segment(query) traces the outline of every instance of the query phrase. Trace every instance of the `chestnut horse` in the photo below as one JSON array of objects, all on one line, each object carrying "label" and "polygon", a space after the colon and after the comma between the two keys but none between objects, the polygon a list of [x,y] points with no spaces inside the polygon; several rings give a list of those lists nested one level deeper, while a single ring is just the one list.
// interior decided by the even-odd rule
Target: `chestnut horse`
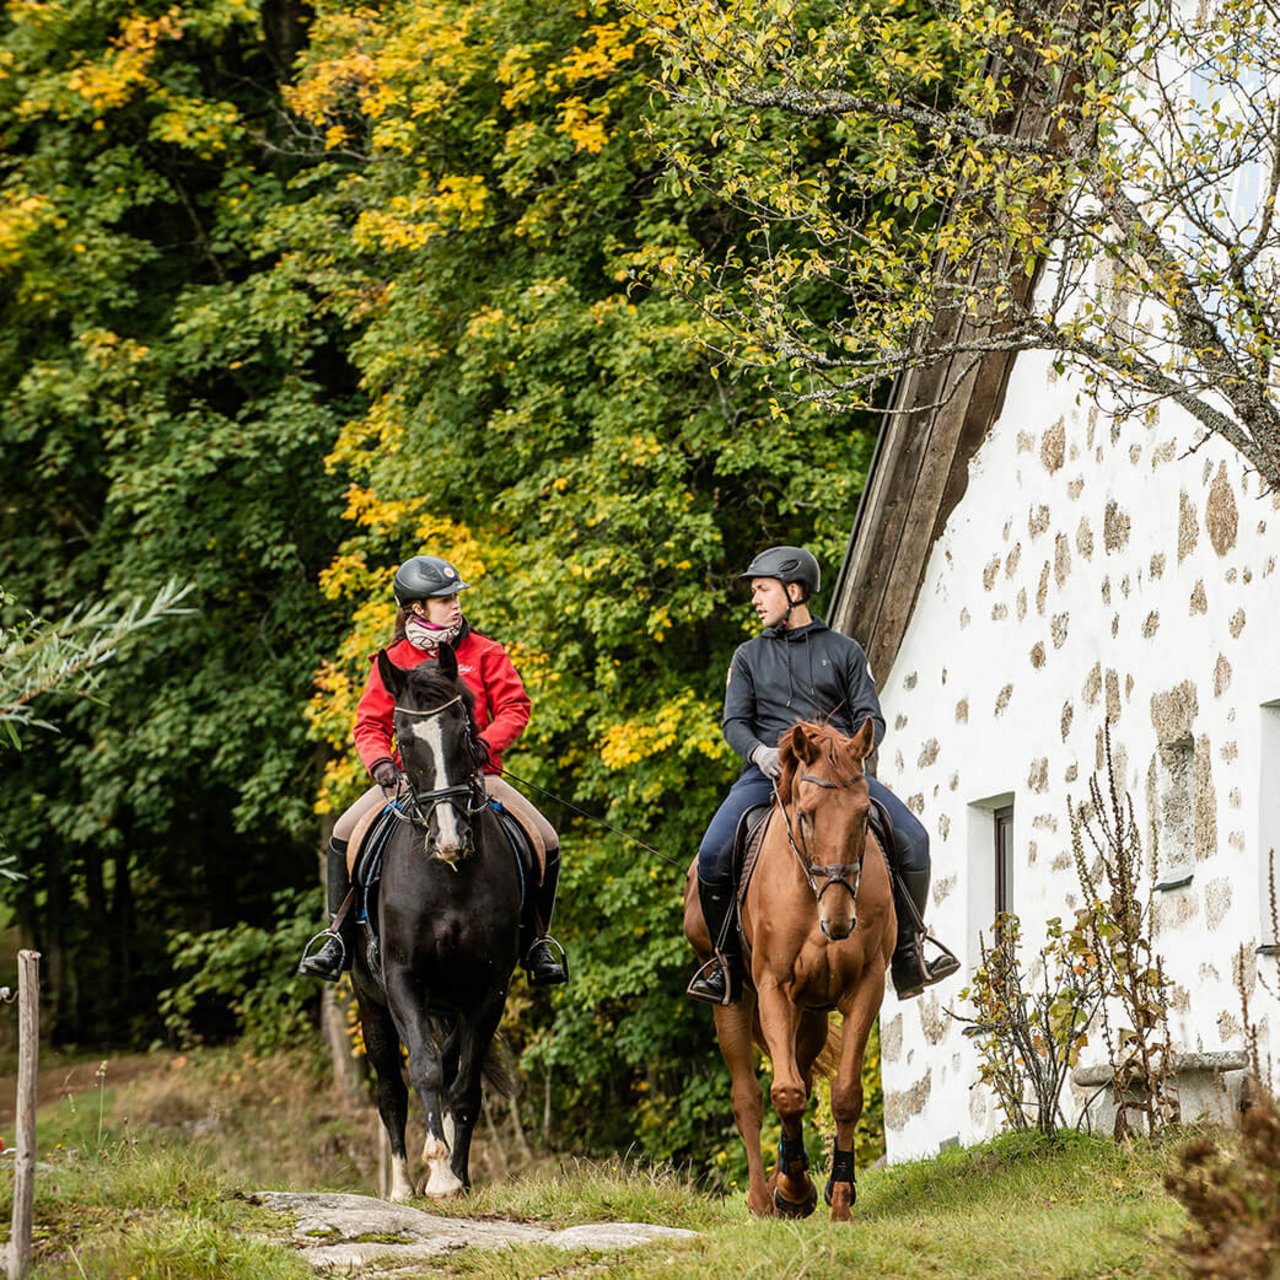
[{"label": "chestnut horse", "polygon": [[[863,765],[874,741],[870,718],[852,739],[827,726],[805,722],[793,726],[778,743],[782,770],[753,875],[739,902],[747,979],[740,1003],[714,1009],[720,1049],[731,1072],[734,1117],[746,1148],[749,1170],[748,1207],[757,1215],[807,1216],[816,1207],[816,1190],[808,1174],[801,1127],[816,1062],[828,1043],[829,1012],[840,1010],[844,1029],[829,1033],[839,1058],[830,1094],[837,1135],[826,1193],[833,1221],[848,1221],[856,1193],[853,1154],[855,1129],[863,1108],[862,1068],[866,1043],[883,998],[886,970],[895,945],[896,925],[887,860],[868,827],[870,803]],[[766,1184],[760,1141],[764,1105],[754,1063],[753,1043],[767,1054],[773,1066],[772,1103],[783,1124],[778,1163],[772,1180]],[[704,959],[712,952],[691,870],[685,889],[685,934]]]}]

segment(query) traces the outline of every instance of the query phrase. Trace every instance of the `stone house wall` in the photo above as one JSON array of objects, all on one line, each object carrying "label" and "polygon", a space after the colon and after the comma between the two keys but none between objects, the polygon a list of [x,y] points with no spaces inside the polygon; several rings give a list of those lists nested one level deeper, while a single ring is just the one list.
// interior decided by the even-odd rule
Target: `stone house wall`
[{"label": "stone house wall", "polygon": [[[1013,804],[1011,908],[1021,917],[1028,944],[1039,946],[1047,918],[1068,917],[1081,896],[1072,859],[1068,804],[1087,797],[1089,776],[1102,766],[1103,722],[1109,722],[1117,773],[1131,794],[1148,849],[1158,839],[1157,939],[1177,988],[1171,1026],[1177,1046],[1189,1053],[1241,1048],[1240,1000],[1232,979],[1233,954],[1248,944],[1253,1011],[1266,1051],[1275,1002],[1255,981],[1258,969],[1277,992],[1277,959],[1253,954],[1258,942],[1273,942],[1265,891],[1267,848],[1280,848],[1280,498],[1266,496],[1237,453],[1214,439],[1199,445],[1195,423],[1171,405],[1143,420],[1114,421],[1042,355],[1019,358],[1000,417],[971,464],[969,488],[935,545],[911,620],[891,672],[877,674],[888,728],[878,774],[919,814],[932,834],[934,867],[929,923],[972,970],[978,959],[977,936],[994,914],[994,812]],[[900,1006],[889,991],[881,1016],[887,1130],[891,1159],[931,1154],[949,1140],[976,1141],[1000,1128],[994,1101],[977,1081],[976,1054],[945,1009],[961,1009],[961,976]]]}]

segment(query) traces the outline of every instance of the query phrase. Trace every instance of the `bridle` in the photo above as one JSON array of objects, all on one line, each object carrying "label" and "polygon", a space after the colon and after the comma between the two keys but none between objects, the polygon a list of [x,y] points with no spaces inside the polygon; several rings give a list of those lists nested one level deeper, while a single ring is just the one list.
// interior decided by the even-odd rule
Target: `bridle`
[{"label": "bridle", "polygon": [[[456,808],[468,826],[470,819],[483,810],[488,801],[482,775],[476,767],[466,782],[420,791],[415,789],[407,773],[402,773],[402,784],[407,793],[406,813],[397,807],[393,809],[399,819],[428,830],[430,819],[441,804],[448,804]],[[394,711],[408,716],[427,718],[437,716],[461,701],[461,694],[425,711],[395,705]],[[467,737],[473,760],[477,757],[474,745],[474,727],[468,715]]]},{"label": "bridle", "polygon": [[[799,831],[800,839],[798,843],[787,811],[775,780],[773,787],[774,794],[783,817],[788,843],[815,898],[815,902],[820,904],[824,894],[833,886],[840,885],[856,901],[862,869],[863,853],[860,848],[852,862],[825,865],[813,864],[803,829]],[[853,787],[866,776],[860,773],[841,780],[822,779],[805,772],[797,773],[796,780],[807,782],[827,790],[839,790]]]}]

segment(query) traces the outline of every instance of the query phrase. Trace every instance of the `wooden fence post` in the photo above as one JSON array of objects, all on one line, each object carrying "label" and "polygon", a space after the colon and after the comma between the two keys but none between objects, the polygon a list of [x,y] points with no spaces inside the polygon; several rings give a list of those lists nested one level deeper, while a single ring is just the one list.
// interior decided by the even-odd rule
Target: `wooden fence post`
[{"label": "wooden fence post", "polygon": [[37,1076],[39,1043],[39,952],[23,949],[18,955],[19,969],[19,1058],[16,1109],[16,1148],[14,1161],[12,1230],[8,1254],[8,1280],[22,1280],[29,1268],[31,1254],[36,1143]]}]

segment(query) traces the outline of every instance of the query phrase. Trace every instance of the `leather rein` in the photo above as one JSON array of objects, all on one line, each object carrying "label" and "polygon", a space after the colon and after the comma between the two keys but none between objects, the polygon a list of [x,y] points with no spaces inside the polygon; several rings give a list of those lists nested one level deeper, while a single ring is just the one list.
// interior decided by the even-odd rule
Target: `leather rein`
[{"label": "leather rein", "polygon": [[[393,810],[399,819],[424,829],[428,828],[430,818],[440,804],[450,804],[469,820],[483,810],[488,801],[482,774],[477,766],[467,782],[440,787],[420,792],[415,789],[406,771],[401,770],[401,781],[397,786],[397,798],[402,784],[408,794],[407,813],[401,813],[398,808]],[[411,709],[396,705],[393,710],[405,715],[423,718],[435,717],[461,701],[460,694],[440,705],[424,710]],[[474,747],[474,728],[468,716],[467,736],[474,759],[477,754]]]},{"label": "leather rein", "polygon": [[[863,858],[862,851],[852,862],[821,865],[812,863],[803,830],[800,831],[800,843],[796,840],[791,821],[775,780],[772,785],[775,798],[784,821],[788,844],[818,904],[828,889],[838,885],[850,893],[852,899],[856,901],[862,869]],[[796,780],[807,782],[827,790],[838,790],[850,787],[863,779],[864,775],[860,774],[840,780],[823,779],[801,771]]]}]

